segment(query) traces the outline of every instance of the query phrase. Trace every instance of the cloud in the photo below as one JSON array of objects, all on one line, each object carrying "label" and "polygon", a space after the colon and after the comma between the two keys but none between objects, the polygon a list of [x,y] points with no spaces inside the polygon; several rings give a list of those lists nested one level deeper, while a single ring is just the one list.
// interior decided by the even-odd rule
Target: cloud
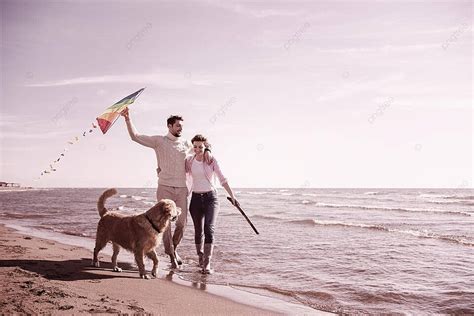
[{"label": "cloud", "polygon": [[241,3],[229,3],[217,1],[211,1],[207,1],[207,3],[220,8],[239,14],[256,18],[279,17],[291,17],[304,15],[306,13],[302,10],[296,10],[280,9],[280,10],[272,8],[273,9],[263,9],[253,8],[245,6]]},{"label": "cloud", "polygon": [[358,47],[338,48],[316,49],[316,52],[325,53],[355,53],[378,52],[407,52],[424,50],[431,49],[440,48],[440,43],[434,44],[424,44],[402,45],[389,45],[369,47]]},{"label": "cloud", "polygon": [[114,75],[95,76],[85,77],[80,77],[35,83],[24,85],[27,87],[49,87],[66,86],[88,84],[99,84],[122,83],[130,83],[141,84],[145,86],[152,85],[157,85],[164,88],[177,89],[182,89],[190,86],[188,85],[201,86],[213,86],[215,82],[206,76],[199,76],[193,75],[192,79],[184,73],[172,72],[158,72],[160,73],[140,74]]},{"label": "cloud", "polygon": [[34,140],[43,139],[49,139],[61,136],[69,137],[76,134],[80,135],[77,130],[69,129],[71,130],[57,130],[55,125],[51,121],[39,120],[32,120],[25,116],[18,116],[1,113],[0,126],[1,130],[0,139],[5,140],[36,139]]}]

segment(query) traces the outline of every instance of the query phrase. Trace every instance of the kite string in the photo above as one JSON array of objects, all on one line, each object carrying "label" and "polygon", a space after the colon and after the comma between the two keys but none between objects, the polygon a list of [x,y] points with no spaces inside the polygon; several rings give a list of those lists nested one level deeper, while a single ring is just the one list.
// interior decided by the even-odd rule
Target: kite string
[{"label": "kite string", "polygon": [[[71,140],[67,141],[66,146],[63,150],[58,156],[58,158],[53,161],[49,164],[49,169],[47,169],[47,168],[42,171],[38,177],[34,178],[34,181],[38,181],[44,176],[53,172],[55,172],[58,170],[57,165],[61,160],[62,158],[66,156],[66,152],[68,151],[70,147],[78,142],[79,142],[80,138],[79,136],[73,136],[75,137]],[[96,123],[91,123],[92,128],[90,128],[87,133],[87,130],[82,133],[83,138],[84,137],[89,134],[93,132],[97,127]]]}]

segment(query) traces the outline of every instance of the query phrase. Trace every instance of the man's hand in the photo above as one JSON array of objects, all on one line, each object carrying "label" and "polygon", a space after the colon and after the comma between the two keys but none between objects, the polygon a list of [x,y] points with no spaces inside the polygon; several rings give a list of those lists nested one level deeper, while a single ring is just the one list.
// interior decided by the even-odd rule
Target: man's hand
[{"label": "man's hand", "polygon": [[210,151],[205,151],[204,154],[204,161],[209,165],[211,165],[213,161],[213,157]]},{"label": "man's hand", "polygon": [[123,116],[127,122],[128,121],[130,120],[129,115],[129,111],[127,106],[125,109],[120,112],[121,116]]}]

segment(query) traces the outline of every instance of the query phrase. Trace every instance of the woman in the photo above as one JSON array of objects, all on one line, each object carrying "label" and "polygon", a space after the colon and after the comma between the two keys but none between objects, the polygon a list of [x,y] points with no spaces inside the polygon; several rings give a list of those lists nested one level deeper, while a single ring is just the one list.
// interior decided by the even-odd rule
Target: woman
[{"label": "woman", "polygon": [[[193,145],[195,155],[187,158],[185,162],[185,166],[188,177],[188,187],[192,190],[192,195],[190,205],[190,212],[193,220],[195,231],[195,238],[196,250],[199,257],[199,266],[202,267],[202,273],[210,275],[213,271],[210,264],[214,245],[214,232],[219,206],[216,187],[214,185],[214,178],[217,177],[220,183],[225,189],[231,198],[233,204],[237,203],[225,177],[223,175],[215,158],[213,160],[211,164],[203,163],[204,155],[205,151],[210,149],[205,137],[201,135],[195,135],[191,141]],[[204,236],[204,245],[203,242],[203,234]]]}]

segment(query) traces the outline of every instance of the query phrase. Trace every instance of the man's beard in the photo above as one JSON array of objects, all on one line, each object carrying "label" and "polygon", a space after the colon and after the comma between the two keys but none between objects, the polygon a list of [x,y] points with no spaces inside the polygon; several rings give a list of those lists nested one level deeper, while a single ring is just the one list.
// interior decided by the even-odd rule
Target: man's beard
[{"label": "man's beard", "polygon": [[176,137],[180,137],[181,136],[181,132],[175,132],[171,134]]}]

